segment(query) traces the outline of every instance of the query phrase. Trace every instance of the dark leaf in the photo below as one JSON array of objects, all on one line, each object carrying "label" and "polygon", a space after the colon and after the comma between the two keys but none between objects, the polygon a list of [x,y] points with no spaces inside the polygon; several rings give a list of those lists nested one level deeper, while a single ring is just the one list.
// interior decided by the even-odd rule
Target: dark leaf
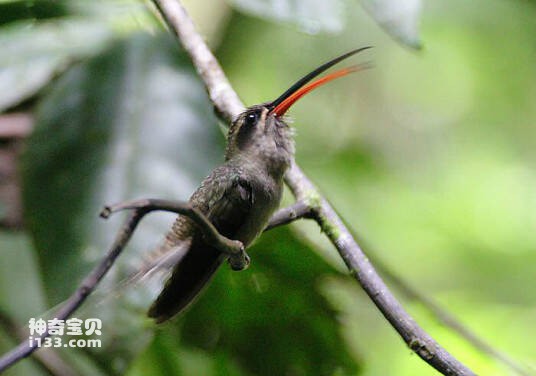
[{"label": "dark leaf", "polygon": [[17,0],[11,1],[0,2],[0,26],[4,25],[11,22],[23,20],[25,19],[36,20],[50,19],[67,15],[68,11],[64,1],[40,0],[29,1],[27,0]]},{"label": "dark leaf", "polygon": [[418,30],[420,14],[422,6],[421,0],[400,1],[396,0],[360,0],[362,5],[374,19],[389,35],[407,46],[417,49],[421,48],[421,43]]},{"label": "dark leaf", "polygon": [[[217,355],[223,351],[241,368],[255,375],[331,375],[335,372],[354,375],[358,372],[358,366],[341,335],[342,329],[337,320],[337,315],[318,290],[326,277],[337,274],[308,245],[298,239],[288,228],[272,231],[263,235],[258,243],[250,249],[252,264],[248,270],[240,273],[233,272],[227,267],[222,268],[208,290],[180,322],[182,342]],[[164,327],[163,331],[172,330]]]},{"label": "dark leaf", "polygon": [[290,22],[296,24],[305,31],[310,33],[327,32],[340,32],[344,26],[344,2],[341,0],[328,1],[318,0],[284,0],[280,1],[260,0],[228,0],[232,5],[242,12],[266,19],[278,21]]},{"label": "dark leaf", "polygon": [[85,20],[63,19],[54,23],[19,22],[2,28],[0,36],[0,87],[4,89],[0,91],[0,112],[17,105],[34,95],[48,83],[56,75],[63,71],[73,59],[77,59],[88,56],[99,51],[112,36],[111,30],[102,24]]},{"label": "dark leaf", "polygon": [[[111,243],[120,223],[120,217],[107,222],[98,220],[98,213],[102,205],[133,198],[154,197],[185,200],[222,154],[212,111],[202,87],[188,61],[169,36],[161,37],[138,35],[114,45],[104,54],[71,69],[60,79],[39,107],[35,130],[28,143],[23,166],[25,218],[38,250],[44,284],[51,305],[56,304],[73,292],[80,280],[100,259]],[[128,296],[107,300],[99,306],[98,318],[103,320],[103,331],[112,337],[129,343],[109,343],[107,355],[131,351],[144,344],[140,322],[145,317],[140,311],[149,305],[147,292],[143,286],[138,286]],[[173,217],[169,214],[151,217],[142,223],[122,262],[115,265],[107,279],[108,285],[113,284],[142,263],[140,254],[151,249],[162,239]],[[122,332],[135,337],[136,341],[120,336]],[[133,315],[132,308],[138,309]]]}]

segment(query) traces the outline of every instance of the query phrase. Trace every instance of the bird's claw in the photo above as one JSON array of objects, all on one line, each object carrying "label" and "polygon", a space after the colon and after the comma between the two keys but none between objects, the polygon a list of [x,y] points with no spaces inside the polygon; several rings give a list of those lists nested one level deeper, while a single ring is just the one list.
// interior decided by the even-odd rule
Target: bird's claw
[{"label": "bird's claw", "polygon": [[251,260],[249,256],[245,251],[244,247],[241,244],[240,249],[240,251],[236,253],[229,256],[228,261],[230,266],[233,271],[241,271],[246,269],[249,267]]}]

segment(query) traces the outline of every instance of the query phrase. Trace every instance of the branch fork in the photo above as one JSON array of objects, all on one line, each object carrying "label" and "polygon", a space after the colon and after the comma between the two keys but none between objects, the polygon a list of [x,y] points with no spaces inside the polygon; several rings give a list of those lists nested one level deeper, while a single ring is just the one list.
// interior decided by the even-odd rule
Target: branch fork
[{"label": "branch fork", "polygon": [[[294,162],[285,177],[285,182],[297,200],[294,205],[281,209],[275,213],[265,231],[301,218],[314,219],[322,231],[335,247],[346,264],[351,274],[361,286],[387,320],[399,334],[407,345],[427,363],[444,375],[471,376],[476,374],[451,355],[423,330],[404,309],[389,290],[357,243],[354,237],[331,206]],[[54,316],[59,319],[66,319],[82,304],[113,264],[127,243],[140,220],[148,213],[155,210],[165,210],[188,216],[196,223],[208,243],[228,254],[231,267],[235,270],[242,270],[249,265],[250,260],[241,242],[223,237],[207,219],[204,215],[187,203],[150,199],[146,200],[130,201],[107,207],[100,214],[105,218],[118,211],[131,210],[124,225],[119,231],[113,244],[106,256],[83,281],[75,292]],[[245,108],[232,88],[219,64],[195,28],[192,21],[178,0],[152,0],[167,25],[187,52],[204,83],[217,115],[228,124]],[[0,358],[0,372],[31,354],[37,347],[29,347],[26,341]],[[524,374],[521,369],[516,369],[520,374]]]},{"label": "branch fork", "polygon": [[113,205],[104,207],[100,214],[101,217],[106,219],[111,215],[120,211],[129,210],[134,210],[143,216],[154,210],[164,211],[168,211],[187,216],[192,219],[202,233],[204,239],[209,245],[213,246],[222,252],[228,255],[228,261],[233,271],[239,271],[247,269],[251,261],[249,255],[245,252],[245,248],[242,242],[230,239],[220,234],[217,230],[201,211],[193,207],[187,202],[173,201],[158,199],[139,199],[141,200],[126,201]]},{"label": "branch fork", "polygon": [[[321,229],[335,247],[353,275],[385,317],[409,346],[412,338],[418,338],[428,351],[415,351],[422,359],[444,375],[476,375],[442,347],[422,329],[404,309],[389,290],[338,215],[328,202],[322,197],[313,184],[294,162],[285,177],[285,181],[298,201],[307,200],[311,193],[316,198],[319,205],[313,210],[315,219]],[[244,107],[229,83],[217,61],[197,31],[190,17],[178,0],[152,0],[170,30],[178,37],[178,41],[189,55],[194,65],[200,74],[217,114],[227,122],[238,115]]]}]

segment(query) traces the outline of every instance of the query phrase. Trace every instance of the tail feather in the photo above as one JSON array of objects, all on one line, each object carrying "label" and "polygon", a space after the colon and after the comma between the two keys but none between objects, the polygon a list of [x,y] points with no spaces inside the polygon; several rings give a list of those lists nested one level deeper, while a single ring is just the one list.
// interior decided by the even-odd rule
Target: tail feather
[{"label": "tail feather", "polygon": [[221,252],[200,242],[194,242],[185,255],[175,267],[171,276],[160,294],[148,311],[148,316],[155,319],[156,323],[161,323],[169,319],[183,310],[189,305],[207,284],[223,261],[224,257]]}]

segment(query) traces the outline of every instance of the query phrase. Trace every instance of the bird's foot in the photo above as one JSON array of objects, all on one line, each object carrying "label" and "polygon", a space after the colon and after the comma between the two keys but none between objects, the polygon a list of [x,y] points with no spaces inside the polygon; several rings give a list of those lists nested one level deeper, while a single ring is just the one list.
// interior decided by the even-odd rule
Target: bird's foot
[{"label": "bird's foot", "polygon": [[251,260],[249,256],[245,251],[244,247],[241,242],[237,242],[238,247],[237,248],[238,251],[229,254],[228,262],[232,270],[237,271],[241,271],[247,269],[250,264]]}]

